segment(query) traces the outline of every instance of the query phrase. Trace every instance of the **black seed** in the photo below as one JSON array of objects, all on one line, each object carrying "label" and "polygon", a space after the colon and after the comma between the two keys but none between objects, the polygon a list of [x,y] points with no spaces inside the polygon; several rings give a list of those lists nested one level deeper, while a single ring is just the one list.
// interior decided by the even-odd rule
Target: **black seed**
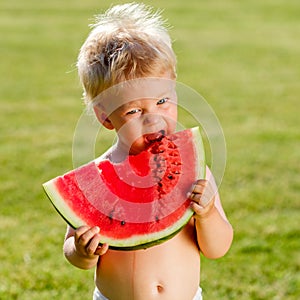
[{"label": "black seed", "polygon": [[113,220],[113,218],[114,210],[112,210],[109,214],[109,216],[108,216],[111,221]]},{"label": "black seed", "polygon": [[160,217],[156,216],[155,217],[156,222],[159,222],[159,218]]},{"label": "black seed", "polygon": [[121,225],[123,226],[127,223],[124,221],[125,220],[121,221]]},{"label": "black seed", "polygon": [[164,185],[160,182],[158,182],[158,186],[161,187]]},{"label": "black seed", "polygon": [[169,178],[167,179],[173,179],[173,177],[170,173],[167,177]]}]

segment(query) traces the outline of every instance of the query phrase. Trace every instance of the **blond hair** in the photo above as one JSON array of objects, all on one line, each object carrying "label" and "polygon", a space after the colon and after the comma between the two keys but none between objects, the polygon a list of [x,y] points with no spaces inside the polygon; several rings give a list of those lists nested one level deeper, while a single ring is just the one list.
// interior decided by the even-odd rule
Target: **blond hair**
[{"label": "blond hair", "polygon": [[166,24],[159,11],[153,12],[153,9],[143,4],[129,3],[130,4],[117,5],[112,7],[103,14],[97,16],[95,24],[91,25],[92,30],[88,37],[82,46],[78,58],[77,65],[79,77],[84,89],[84,98],[87,103],[91,102],[98,95],[106,89],[126,80],[147,77],[155,77],[169,70],[171,77],[176,78],[176,58],[172,49],[172,45]]}]

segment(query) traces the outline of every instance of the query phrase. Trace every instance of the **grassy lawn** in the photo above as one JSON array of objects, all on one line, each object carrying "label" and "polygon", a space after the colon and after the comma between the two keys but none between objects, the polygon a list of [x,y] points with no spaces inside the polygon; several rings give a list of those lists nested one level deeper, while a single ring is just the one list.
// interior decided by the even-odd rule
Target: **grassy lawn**
[{"label": "grassy lawn", "polygon": [[[201,274],[204,299],[255,299],[300,299],[300,269],[299,214],[300,170],[299,132],[300,54],[300,4],[298,0],[208,1],[190,0],[185,6],[181,0],[146,0],[148,4],[165,9],[164,15],[173,27],[171,33],[178,58],[178,79],[203,95],[215,111],[222,125],[227,143],[227,165],[220,191],[226,212],[235,230],[235,238],[231,250],[224,258],[214,261],[203,259]],[[82,112],[81,91],[74,65],[78,51],[88,32],[88,26],[93,15],[109,6],[111,2],[91,0],[15,1],[2,0],[0,14],[1,91],[0,108],[0,275],[0,300],[17,299],[33,300],[48,299],[90,299],[93,288],[93,271],[82,271],[73,267],[62,256],[62,244],[66,225],[52,207],[43,192],[41,183],[72,168],[72,140],[76,123]]]}]

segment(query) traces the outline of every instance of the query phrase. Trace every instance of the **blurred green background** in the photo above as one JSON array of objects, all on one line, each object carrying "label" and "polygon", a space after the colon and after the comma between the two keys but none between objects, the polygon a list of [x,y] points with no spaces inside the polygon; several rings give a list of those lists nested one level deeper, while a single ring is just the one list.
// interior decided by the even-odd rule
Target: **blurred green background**
[{"label": "blurred green background", "polygon": [[[299,215],[300,167],[299,134],[300,56],[300,2],[296,0],[240,0],[191,0],[185,3],[179,0],[148,0],[143,2],[164,9],[163,15],[173,27],[171,33],[178,58],[178,80],[197,90],[211,105],[221,122],[227,143],[227,168],[220,190],[224,208],[235,230],[235,237],[231,250],[224,258],[214,261],[203,259],[201,274],[204,299],[299,299],[300,271]],[[77,269],[66,262],[61,253],[66,224],[57,214],[44,194],[41,183],[72,168],[72,140],[76,123],[84,108],[81,99],[82,92],[77,77],[75,63],[79,48],[88,34],[92,17],[110,6],[124,1],[68,0],[62,1],[14,0],[2,0],[0,4],[0,49],[1,57],[0,140],[0,300],[17,299],[33,300],[48,299],[91,299],[93,287],[93,270],[85,271]]]}]

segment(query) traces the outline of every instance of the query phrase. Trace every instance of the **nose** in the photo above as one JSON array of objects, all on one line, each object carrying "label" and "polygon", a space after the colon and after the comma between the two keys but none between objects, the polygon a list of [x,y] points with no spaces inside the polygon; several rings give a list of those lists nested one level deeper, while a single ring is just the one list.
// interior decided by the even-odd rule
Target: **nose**
[{"label": "nose", "polygon": [[160,123],[162,119],[162,116],[158,114],[152,113],[148,113],[144,115],[144,117],[143,124],[149,126],[156,125]]}]

